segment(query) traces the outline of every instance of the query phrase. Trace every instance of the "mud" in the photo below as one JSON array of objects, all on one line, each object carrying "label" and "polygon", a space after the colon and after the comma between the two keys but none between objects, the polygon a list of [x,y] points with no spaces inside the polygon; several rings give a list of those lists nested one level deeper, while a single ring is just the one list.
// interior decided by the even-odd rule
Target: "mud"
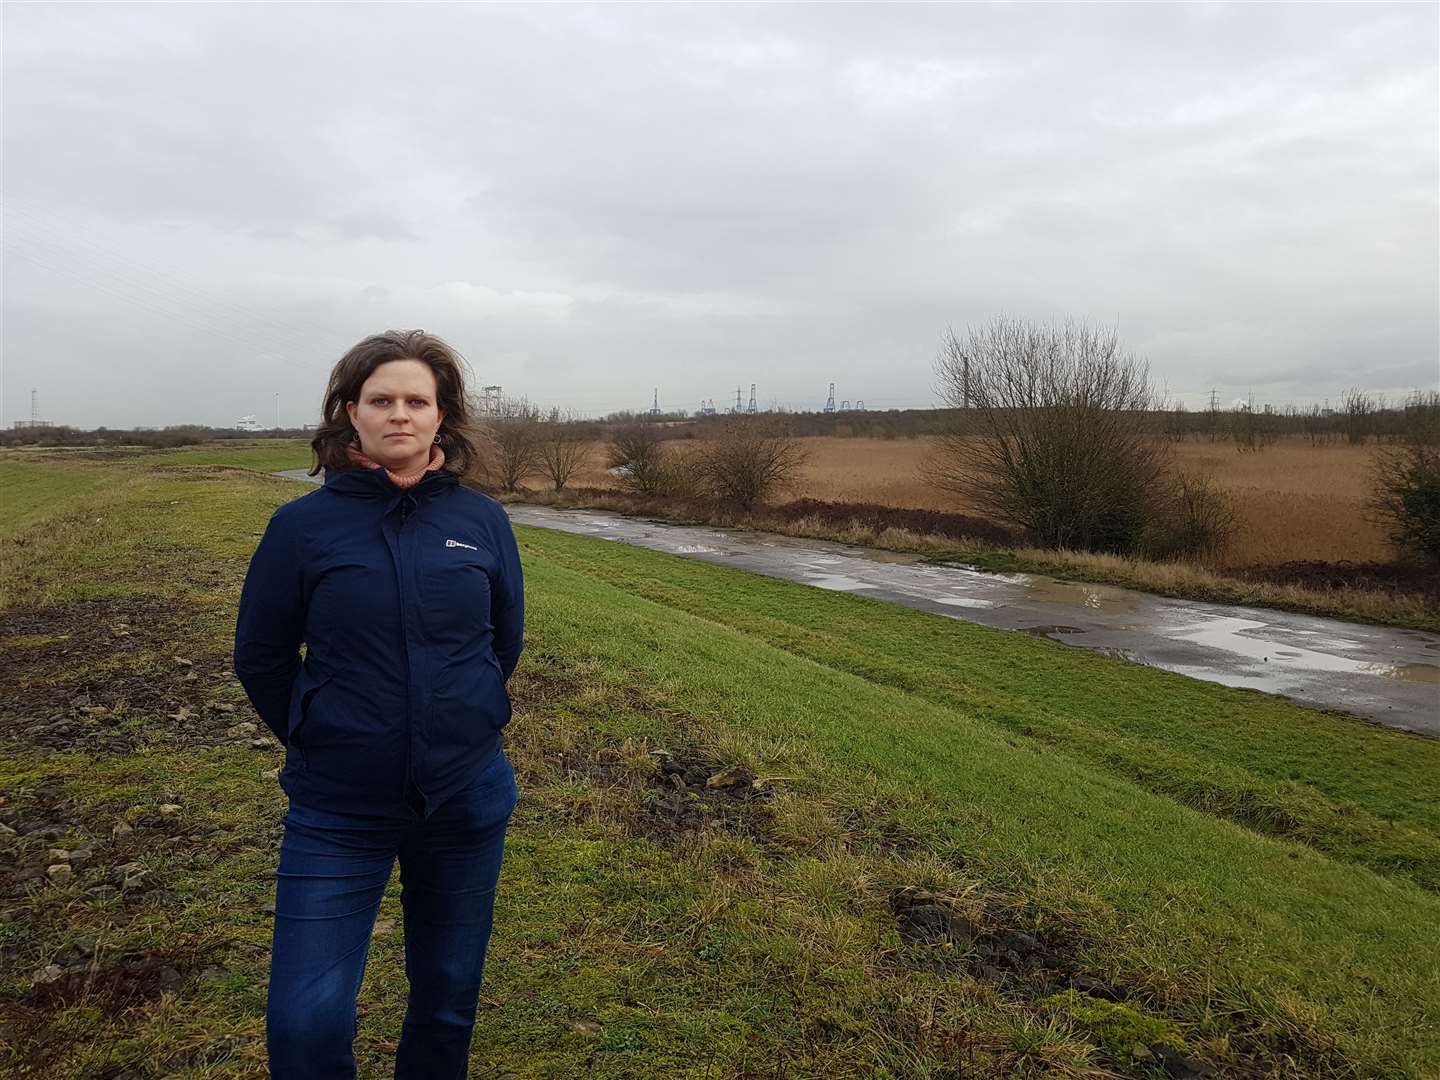
[{"label": "mud", "polygon": [[185,627],[195,625],[196,613],[181,606],[133,600],[107,600],[57,605],[38,609],[13,609],[0,613],[0,640],[4,661],[0,669],[0,743],[13,742],[32,750],[79,751],[94,754],[127,754],[155,744],[212,746],[228,743],[262,748],[275,745],[273,737],[259,724],[228,668],[228,657],[202,653],[187,646]]},{"label": "mud", "polygon": [[739,835],[756,836],[763,833],[769,820],[764,806],[775,798],[772,788],[741,767],[723,767],[701,756],[692,749],[673,752],[662,750],[653,752],[659,766],[651,778],[642,806],[638,832],[655,839],[670,840],[678,834],[722,830]]}]

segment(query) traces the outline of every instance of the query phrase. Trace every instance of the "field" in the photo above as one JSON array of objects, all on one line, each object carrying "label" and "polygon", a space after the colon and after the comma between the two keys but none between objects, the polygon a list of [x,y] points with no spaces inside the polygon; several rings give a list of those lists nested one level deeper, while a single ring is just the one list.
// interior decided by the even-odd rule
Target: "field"
[{"label": "field", "polygon": [[[529,614],[508,745],[521,780],[473,1054],[474,1077],[1148,1077],[1192,1075],[1196,1063],[1229,1077],[1428,1077],[1440,1074],[1440,809],[1433,796],[1440,743],[1027,637],[602,541],[520,527]],[[40,1077],[260,1077],[272,879],[284,797],[272,777],[281,751],[262,736],[228,665],[235,606],[249,555],[273,508],[309,487],[180,453],[125,462],[37,455],[0,460],[6,499],[0,613],[0,1073]],[[386,1075],[405,1003],[397,877],[382,907],[361,1001],[360,1075]]]},{"label": "field", "polygon": [[[1239,453],[1229,442],[1187,441],[1176,445],[1176,462],[1182,470],[1210,478],[1233,498],[1241,527],[1221,566],[1231,568],[1306,560],[1367,562],[1388,560],[1394,556],[1380,529],[1364,520],[1363,505],[1368,493],[1367,465],[1373,448],[1338,443],[1319,447],[1298,439],[1277,443],[1259,453]],[[893,439],[815,437],[799,440],[810,455],[792,495],[838,502],[858,502],[905,508],[974,512],[961,500],[930,488],[917,472],[934,445],[933,438]],[[615,479],[604,471],[602,456],[597,449],[577,483],[585,486],[616,487]]]}]

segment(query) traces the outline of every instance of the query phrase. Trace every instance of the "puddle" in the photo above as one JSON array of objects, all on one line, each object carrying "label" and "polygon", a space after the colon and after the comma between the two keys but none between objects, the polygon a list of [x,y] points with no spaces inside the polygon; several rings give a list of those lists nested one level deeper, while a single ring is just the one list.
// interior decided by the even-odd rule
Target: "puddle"
[{"label": "puddle", "polygon": [[992,608],[1000,606],[996,601],[964,597],[936,597],[935,601],[943,605],[976,609]]},{"label": "puddle", "polygon": [[674,549],[675,553],[680,554],[697,554],[718,553],[717,549],[703,545],[695,544],[697,545],[680,545]]},{"label": "puddle", "polygon": [[1282,663],[1286,667],[1297,667],[1321,671],[1375,675],[1411,682],[1440,683],[1440,666],[1420,663],[1394,664],[1355,660],[1342,655],[1307,649],[1286,648],[1272,641],[1251,635],[1250,631],[1271,629],[1266,622],[1232,617],[1212,617],[1205,622],[1179,628],[1170,635],[1172,639],[1186,641],[1262,662]]},{"label": "puddle", "polygon": [[1137,610],[1139,598],[1125,591],[1087,583],[1067,582],[1044,578],[1020,576],[1019,582],[1025,586],[1029,596],[1042,602],[1074,605],[1094,610],[1115,613],[1131,613]]},{"label": "puddle", "polygon": [[1430,684],[1440,684],[1440,666],[1423,663],[1408,663],[1404,664],[1382,664],[1362,665],[1368,673],[1403,681]]},{"label": "puddle", "polygon": [[876,588],[876,586],[845,575],[833,574],[823,574],[805,573],[805,583],[817,587],[839,591],[855,591]]}]

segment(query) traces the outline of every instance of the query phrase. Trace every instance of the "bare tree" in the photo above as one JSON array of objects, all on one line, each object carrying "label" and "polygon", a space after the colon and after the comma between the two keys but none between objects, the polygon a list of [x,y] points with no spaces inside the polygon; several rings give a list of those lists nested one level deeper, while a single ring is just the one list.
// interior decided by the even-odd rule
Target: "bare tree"
[{"label": "bare tree", "polygon": [[807,457],[802,445],[770,416],[734,416],[720,423],[709,441],[697,451],[694,471],[704,489],[717,498],[747,510],[765,501],[778,487],[791,482]]},{"label": "bare tree", "polygon": [[493,482],[506,492],[514,492],[524,478],[539,471],[541,466],[540,447],[540,411],[526,397],[507,397],[501,399],[495,413],[489,418],[486,428],[489,450],[486,465]]},{"label": "bare tree", "polygon": [[539,468],[551,482],[555,491],[563,491],[587,458],[593,444],[590,430],[578,420],[574,413],[554,408],[542,424],[538,425],[538,456]]},{"label": "bare tree", "polygon": [[1352,445],[1360,445],[1364,443],[1372,428],[1372,415],[1375,411],[1375,402],[1373,397],[1356,386],[1345,392],[1342,401],[1342,407],[1345,415],[1347,439]]},{"label": "bare tree", "polygon": [[607,460],[608,467],[619,472],[622,485],[628,490],[641,495],[672,494],[675,485],[676,471],[662,436],[662,429],[653,422],[635,421],[617,428],[612,434]]},{"label": "bare tree", "polygon": [[976,509],[1022,529],[1039,545],[1128,553],[1138,550],[1147,518],[1166,497],[1169,446],[1155,429],[1153,408],[1157,400],[1148,378],[1148,367],[1121,349],[1116,335],[1070,320],[1055,327],[998,317],[982,327],[969,329],[963,339],[948,329],[936,365],[940,392],[951,407],[962,408],[968,396],[978,434],[944,434],[922,474],[939,488],[962,495]]}]

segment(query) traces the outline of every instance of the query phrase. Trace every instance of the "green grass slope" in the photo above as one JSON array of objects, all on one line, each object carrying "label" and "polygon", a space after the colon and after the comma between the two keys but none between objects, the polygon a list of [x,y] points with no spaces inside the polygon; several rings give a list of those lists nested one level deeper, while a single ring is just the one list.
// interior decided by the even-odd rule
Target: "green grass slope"
[{"label": "green grass slope", "polygon": [[[584,538],[520,527],[530,613],[508,741],[523,793],[510,835],[471,1075],[753,1077],[1161,1076],[1161,1056],[1181,1052],[1227,1076],[1428,1077],[1440,1069],[1440,899],[1422,886],[1434,836],[1433,744],[1285,704],[933,616]],[[248,745],[245,698],[227,669],[235,602],[250,552],[272,509],[307,486],[211,465],[35,465],[0,473],[54,492],[49,509],[0,536],[7,595],[0,617],[0,817],[15,833],[0,835],[0,1070],[23,1076],[262,1076],[268,902],[283,798],[271,776],[279,748]],[[386,1072],[405,1005],[398,880],[391,879],[361,997],[361,1075]],[[1235,790],[1282,805],[1306,826],[1287,834],[1234,811]],[[1385,858],[1368,858],[1355,819],[1393,846]],[[914,919],[914,904],[950,919],[939,936]],[[70,873],[50,874],[56,847],[73,853]]]}]

